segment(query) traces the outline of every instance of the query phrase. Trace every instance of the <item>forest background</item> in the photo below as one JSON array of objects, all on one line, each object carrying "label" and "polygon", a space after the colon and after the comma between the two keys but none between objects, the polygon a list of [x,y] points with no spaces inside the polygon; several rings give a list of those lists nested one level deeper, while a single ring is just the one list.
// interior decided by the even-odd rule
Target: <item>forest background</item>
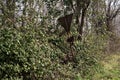
[{"label": "forest background", "polygon": [[119,80],[120,78],[120,0],[0,0],[0,79],[3,80]]}]

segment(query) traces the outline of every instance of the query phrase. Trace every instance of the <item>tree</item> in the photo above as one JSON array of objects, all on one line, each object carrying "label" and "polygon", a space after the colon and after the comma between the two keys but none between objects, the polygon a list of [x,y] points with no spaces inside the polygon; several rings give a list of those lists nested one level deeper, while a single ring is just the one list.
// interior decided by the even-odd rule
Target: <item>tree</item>
[{"label": "tree", "polygon": [[15,27],[15,8],[16,4],[15,6],[16,1],[14,0],[7,0],[5,1],[6,0],[0,2],[1,6],[1,10],[3,15],[2,20],[2,25],[10,27],[11,25],[11,27]]},{"label": "tree", "polygon": [[113,21],[116,17],[117,16],[119,15],[120,11],[120,5],[119,0],[107,0],[106,14],[106,20],[107,30],[110,31],[114,30]]}]

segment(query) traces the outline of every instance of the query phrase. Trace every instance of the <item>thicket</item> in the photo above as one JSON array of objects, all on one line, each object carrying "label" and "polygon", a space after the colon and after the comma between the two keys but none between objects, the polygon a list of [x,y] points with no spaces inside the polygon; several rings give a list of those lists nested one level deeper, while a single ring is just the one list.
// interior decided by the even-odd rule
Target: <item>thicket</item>
[{"label": "thicket", "polygon": [[[48,80],[59,79],[70,79],[70,80],[74,79],[78,77],[86,78],[92,78],[92,74],[93,76],[100,68],[99,62],[98,61],[100,57],[99,55],[101,52],[103,48],[105,41],[105,36],[102,35],[97,37],[92,34],[87,35],[87,37],[82,41],[75,41],[73,47],[75,55],[72,60],[67,60],[66,59],[67,63],[64,63],[64,59],[66,54],[70,54],[70,49],[68,43],[67,44],[64,38],[54,38],[57,36],[53,36],[49,37],[49,35],[44,33],[41,28],[38,28],[39,31],[36,32],[35,28],[29,26],[27,27],[23,27],[18,29],[5,27],[0,28],[0,62],[0,79],[3,80],[15,80],[19,79],[24,80],[43,80],[50,79]],[[51,39],[51,43],[50,41]]]}]

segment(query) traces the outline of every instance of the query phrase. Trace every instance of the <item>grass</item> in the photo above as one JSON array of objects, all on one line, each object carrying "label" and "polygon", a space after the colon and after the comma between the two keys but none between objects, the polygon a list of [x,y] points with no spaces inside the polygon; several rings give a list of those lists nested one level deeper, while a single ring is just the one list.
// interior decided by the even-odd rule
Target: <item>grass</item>
[{"label": "grass", "polygon": [[102,60],[101,60],[100,64],[101,63],[103,67],[103,71],[100,73],[95,74],[93,80],[120,80],[120,53],[116,53],[118,54],[108,54],[104,56],[106,57]]}]

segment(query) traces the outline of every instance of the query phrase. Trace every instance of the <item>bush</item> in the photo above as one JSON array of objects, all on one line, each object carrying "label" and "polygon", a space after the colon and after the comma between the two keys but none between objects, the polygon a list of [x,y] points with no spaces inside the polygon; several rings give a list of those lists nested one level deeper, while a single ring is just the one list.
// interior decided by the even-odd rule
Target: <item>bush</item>
[{"label": "bush", "polygon": [[30,34],[30,35],[26,33],[26,34],[20,32],[12,28],[2,28],[0,31],[0,62],[1,60],[0,67],[0,79],[4,79],[6,78],[10,79],[11,77],[11,80],[15,78],[20,78],[29,79],[27,78],[31,75],[32,71],[34,68],[33,64],[35,63],[35,57],[38,52],[37,48],[36,47],[34,38],[33,38],[34,36]]},{"label": "bush", "polygon": [[[50,37],[44,33],[42,33],[42,30],[37,31],[36,32],[34,28],[28,27],[22,27],[23,30],[18,30],[11,28],[1,28],[0,33],[0,62],[1,60],[0,67],[0,79],[3,80],[7,79],[12,80],[38,80],[40,79],[45,80],[64,79],[68,79],[72,80],[80,76],[83,78],[91,78],[93,74],[94,75],[97,69],[99,68],[98,59],[99,58],[98,53],[100,53],[101,49],[102,51],[104,40],[102,44],[101,42],[103,38],[100,37],[96,37],[92,35],[90,35],[84,40],[82,42],[76,41],[74,47],[73,45],[75,55],[74,58],[75,61],[69,61],[65,64],[61,63],[63,60],[66,54],[70,52],[70,50],[69,46],[64,40],[64,38],[59,38],[55,40],[54,36],[52,37]],[[95,42],[96,38],[99,38],[100,41],[96,41]],[[50,40],[47,40],[51,38],[52,38],[50,42]],[[79,74],[79,76],[76,76],[76,74]]]}]

